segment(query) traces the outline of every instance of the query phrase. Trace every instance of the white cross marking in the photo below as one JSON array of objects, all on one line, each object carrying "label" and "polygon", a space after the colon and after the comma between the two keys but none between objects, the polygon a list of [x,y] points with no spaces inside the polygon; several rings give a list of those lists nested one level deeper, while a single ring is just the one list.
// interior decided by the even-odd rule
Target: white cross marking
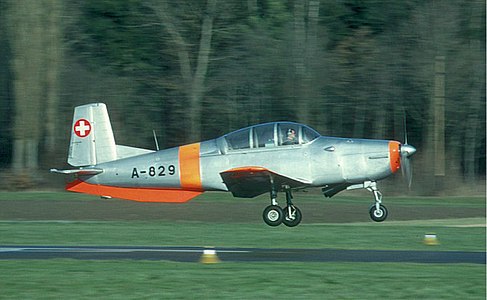
[{"label": "white cross marking", "polygon": [[80,120],[82,121],[79,121],[79,125],[77,126],[75,126],[75,132],[78,133],[79,136],[83,137],[87,135],[87,131],[89,132],[91,129],[90,124],[86,125],[84,120]]}]

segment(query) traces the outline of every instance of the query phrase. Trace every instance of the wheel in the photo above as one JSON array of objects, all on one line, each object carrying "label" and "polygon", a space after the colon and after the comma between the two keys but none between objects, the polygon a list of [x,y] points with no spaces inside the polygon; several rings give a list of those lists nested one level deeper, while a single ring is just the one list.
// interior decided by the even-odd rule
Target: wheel
[{"label": "wheel", "polygon": [[298,207],[292,206],[291,210],[292,212],[292,217],[290,217],[288,211],[289,213],[288,207],[284,208],[283,210],[284,214],[283,221],[282,221],[285,225],[289,227],[294,227],[301,223],[302,218],[302,214]]},{"label": "wheel", "polygon": [[270,205],[264,209],[263,216],[264,222],[270,226],[277,226],[281,224],[283,220],[283,211],[279,206],[275,205]]},{"label": "wheel", "polygon": [[376,222],[381,222],[385,220],[387,218],[388,212],[386,208],[386,207],[381,204],[380,205],[378,210],[376,209],[376,205],[374,205],[370,208],[369,213],[372,220]]}]

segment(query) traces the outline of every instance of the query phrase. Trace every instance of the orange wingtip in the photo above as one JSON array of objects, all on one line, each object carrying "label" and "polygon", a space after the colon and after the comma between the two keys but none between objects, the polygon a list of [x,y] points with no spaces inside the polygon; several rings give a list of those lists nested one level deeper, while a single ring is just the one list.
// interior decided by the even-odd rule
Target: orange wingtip
[{"label": "orange wingtip", "polygon": [[128,200],[143,202],[160,202],[181,203],[186,202],[203,193],[199,191],[193,191],[170,189],[139,188],[116,187],[112,186],[90,184],[78,179],[66,185],[66,190],[76,192],[102,196],[106,196]]}]

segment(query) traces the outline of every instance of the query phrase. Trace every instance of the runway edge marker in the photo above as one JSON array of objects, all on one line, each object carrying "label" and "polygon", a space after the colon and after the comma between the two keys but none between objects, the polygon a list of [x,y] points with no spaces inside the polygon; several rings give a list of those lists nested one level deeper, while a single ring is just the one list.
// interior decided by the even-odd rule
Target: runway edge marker
[{"label": "runway edge marker", "polygon": [[438,242],[437,235],[434,233],[429,233],[424,235],[423,243],[426,245],[431,246],[439,245],[439,240]]},{"label": "runway edge marker", "polygon": [[200,263],[207,264],[212,264],[219,263],[221,262],[217,255],[216,250],[213,248],[207,248],[203,250],[203,253],[199,261]]}]

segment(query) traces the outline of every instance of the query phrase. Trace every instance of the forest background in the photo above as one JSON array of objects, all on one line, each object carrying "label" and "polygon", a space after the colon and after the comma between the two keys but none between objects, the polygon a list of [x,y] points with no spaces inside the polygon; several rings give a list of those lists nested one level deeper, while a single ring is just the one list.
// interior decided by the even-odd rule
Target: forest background
[{"label": "forest background", "polygon": [[413,159],[414,180],[411,192],[424,195],[465,193],[485,195],[486,147],[485,1],[473,0],[372,0],[368,1],[352,0],[195,0],[126,0],[72,0],[0,0],[0,189],[60,187],[48,172],[49,167],[65,167],[73,109],[76,105],[103,101],[108,107],[117,143],[154,149],[152,130],[156,130],[161,148],[213,138],[245,126],[279,120],[295,121],[307,124],[324,135],[404,140],[404,114],[407,118],[408,142],[419,149]]}]

